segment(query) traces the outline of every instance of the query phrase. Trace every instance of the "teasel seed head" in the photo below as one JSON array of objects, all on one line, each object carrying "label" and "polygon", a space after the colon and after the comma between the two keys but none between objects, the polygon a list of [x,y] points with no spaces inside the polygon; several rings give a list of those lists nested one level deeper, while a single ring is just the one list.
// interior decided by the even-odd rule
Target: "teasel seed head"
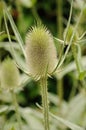
[{"label": "teasel seed head", "polygon": [[20,77],[19,72],[16,66],[16,65],[12,59],[8,58],[6,59],[2,62],[1,69],[1,85],[2,89],[7,90],[13,90],[17,88],[19,84],[20,80]]},{"label": "teasel seed head", "polygon": [[57,57],[56,50],[54,43],[53,38],[51,34],[47,29],[47,28],[42,25],[40,26],[36,26],[31,28],[31,30],[27,33],[26,40],[26,54],[27,56],[26,61],[28,66],[28,70],[30,74],[34,77],[40,78],[44,76],[45,76],[46,72],[47,74],[51,74],[51,73],[54,69],[56,65],[57,61]]}]

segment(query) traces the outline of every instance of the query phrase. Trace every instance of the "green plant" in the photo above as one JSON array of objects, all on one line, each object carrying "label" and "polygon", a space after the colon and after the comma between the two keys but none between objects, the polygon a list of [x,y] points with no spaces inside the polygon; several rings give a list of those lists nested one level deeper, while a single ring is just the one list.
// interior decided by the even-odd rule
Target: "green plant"
[{"label": "green plant", "polygon": [[[35,80],[39,80],[40,82],[42,97],[42,105],[44,113],[45,130],[47,130],[51,129],[51,125],[49,129],[49,115],[50,115],[55,119],[59,121],[67,126],[72,129],[82,130],[85,128],[80,127],[54,115],[51,113],[49,113],[48,99],[47,90],[47,80],[48,76],[53,76],[51,75],[55,72],[57,75],[57,79],[61,79],[69,70],[70,73],[71,69],[66,69],[66,66],[62,72],[58,73],[61,70],[59,70],[63,65],[63,64],[67,57],[70,48],[72,48],[73,56],[74,56],[74,60],[76,64],[80,79],[84,79],[85,77],[85,71],[82,69],[81,71],[81,63],[78,59],[78,55],[80,59],[81,57],[81,53],[80,46],[76,43],[79,43],[83,40],[77,38],[76,36],[77,28],[79,24],[82,14],[84,7],[82,9],[79,17],[77,22],[75,26],[73,25],[76,28],[71,28],[70,24],[72,12],[73,0],[71,3],[71,7],[70,14],[66,30],[64,35],[64,39],[62,40],[55,38],[56,41],[60,43],[59,44],[61,43],[61,48],[62,48],[59,55],[57,63],[56,62],[56,52],[55,48],[53,44],[53,38],[48,30],[42,25],[38,25],[34,27],[33,26],[28,34],[27,32],[26,45],[25,50],[24,47],[23,41],[22,39],[13,20],[11,15],[6,6],[5,4],[4,6],[4,10],[3,10],[5,25],[7,33],[7,36],[9,40],[10,46],[11,48],[8,49],[15,60],[15,61],[17,65],[22,71],[26,73],[28,77],[34,78]],[[10,22],[11,26],[16,38],[19,45],[15,47],[15,46],[12,40],[11,36],[9,32],[8,23],[7,25],[7,20]],[[25,113],[25,109],[18,108],[21,113],[22,117],[28,122],[29,122],[29,118]],[[16,47],[20,47],[21,52],[23,52],[24,56],[24,60],[21,60],[21,58],[16,50]],[[55,125],[54,129],[63,129],[67,129],[59,124]],[[64,117],[67,118],[65,119],[71,119],[71,115],[62,107],[67,114],[70,115],[68,118]],[[74,64],[73,62],[72,70],[76,69],[75,68]],[[79,113],[81,112],[83,107],[82,108],[79,106],[80,108]],[[67,44],[67,47],[64,53],[64,49]],[[66,105],[67,109],[69,107],[67,103]],[[27,130],[29,125],[28,126],[24,128]],[[15,129],[17,127],[12,127],[12,129]],[[31,125],[31,128],[29,129],[34,129]],[[29,110],[28,108],[27,113],[31,114],[28,112]],[[22,111],[24,111],[24,113],[22,114],[21,110]],[[56,121],[52,119],[52,122]],[[83,98],[82,96],[81,100],[81,102]],[[62,105],[64,104],[62,100]],[[84,106],[84,101],[83,104],[82,106]],[[39,55],[39,51],[41,52]],[[38,116],[40,114],[39,112]]]},{"label": "green plant", "polygon": [[15,92],[15,88],[16,90],[19,85],[20,80],[19,77],[19,72],[14,62],[14,61],[9,58],[7,59],[2,63],[1,68],[1,74],[0,72],[1,78],[1,88],[5,91],[10,91],[12,94],[13,99],[13,103],[15,107],[16,115],[19,125],[19,129],[21,129],[21,124],[20,126],[21,121],[20,116],[18,109],[18,105]]}]

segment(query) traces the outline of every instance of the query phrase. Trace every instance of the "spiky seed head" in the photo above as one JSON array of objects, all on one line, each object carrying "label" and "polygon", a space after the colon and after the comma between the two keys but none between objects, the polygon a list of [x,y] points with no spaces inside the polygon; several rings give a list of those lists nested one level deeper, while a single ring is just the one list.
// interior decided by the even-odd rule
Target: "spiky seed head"
[{"label": "spiky seed head", "polygon": [[2,63],[1,68],[1,87],[6,90],[9,90],[17,88],[19,84],[20,79],[19,72],[13,60],[9,58],[8,58]]},{"label": "spiky seed head", "polygon": [[41,78],[41,77],[45,76],[46,73],[49,74],[52,72],[55,67],[57,62],[57,58],[56,49],[54,44],[52,35],[50,33],[45,27],[41,25],[42,26],[36,26],[31,28],[31,30],[27,33],[26,40],[26,51],[27,57],[26,61],[28,66],[29,74],[30,72],[33,77],[37,77]]},{"label": "spiky seed head", "polygon": [[[68,44],[69,43],[74,30],[74,28],[71,24],[70,27],[69,27],[66,39],[66,43]],[[75,42],[77,41],[79,36],[78,37],[78,32],[76,32],[73,39],[73,43],[77,43]],[[64,36],[66,32],[66,28],[64,31]]]}]

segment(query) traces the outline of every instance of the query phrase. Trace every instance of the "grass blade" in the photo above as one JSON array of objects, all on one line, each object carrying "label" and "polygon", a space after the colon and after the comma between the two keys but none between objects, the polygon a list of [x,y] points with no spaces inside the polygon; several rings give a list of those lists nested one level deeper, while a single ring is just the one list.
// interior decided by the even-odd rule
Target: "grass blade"
[{"label": "grass blade", "polygon": [[25,57],[26,59],[26,54],[24,49],[23,46],[24,45],[23,41],[21,37],[15,24],[11,15],[6,6],[5,5],[5,9],[4,10],[10,22],[11,26],[13,30],[17,40],[20,46]]},{"label": "grass blade", "polygon": [[51,116],[57,120],[65,125],[69,128],[73,130],[85,130],[85,129],[79,126],[74,124],[75,123],[71,123],[71,122],[64,119],[60,117],[53,115],[55,114],[50,113]]}]

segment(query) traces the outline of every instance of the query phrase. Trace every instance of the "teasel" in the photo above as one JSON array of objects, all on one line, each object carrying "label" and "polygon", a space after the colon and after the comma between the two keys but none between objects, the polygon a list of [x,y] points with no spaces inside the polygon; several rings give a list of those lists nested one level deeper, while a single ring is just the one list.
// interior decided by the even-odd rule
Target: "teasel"
[{"label": "teasel", "polygon": [[1,66],[1,87],[6,90],[13,90],[17,88],[19,84],[20,80],[19,72],[13,60],[9,58],[8,58],[4,60]]},{"label": "teasel", "polygon": [[[79,76],[78,77],[79,79],[80,74],[83,73],[83,67],[81,61],[81,49],[79,43],[80,40],[79,35],[77,30],[75,34],[76,35],[74,35],[71,47],[72,52],[75,62],[78,73]],[[67,33],[66,43],[68,44],[72,36],[74,30],[74,26],[70,25],[70,26]],[[65,35],[65,31],[66,31],[65,29],[64,33]],[[83,35],[82,34],[82,36],[83,36]],[[82,38],[82,37],[81,36],[81,38]]]},{"label": "teasel", "polygon": [[26,60],[29,73],[37,80],[39,80],[41,88],[42,102],[43,111],[44,117],[44,126],[45,130],[49,130],[50,129],[49,126],[49,109],[48,98],[47,81],[47,77],[52,73],[56,66],[57,62],[57,56],[56,49],[54,43],[53,38],[51,34],[47,29],[47,28],[42,25],[40,25],[38,26],[32,27],[28,33],[27,32],[26,41],[26,53],[27,57]]},{"label": "teasel", "polygon": [[1,65],[1,74],[0,72],[1,80],[1,87],[3,91],[7,91],[11,93],[12,95],[12,100],[13,98],[12,103],[14,104],[16,116],[19,127],[19,130],[22,130],[21,125],[21,119],[19,111],[18,107],[19,108],[16,96],[15,90],[17,90],[19,85],[20,85],[20,76],[19,71],[15,63],[11,58],[8,58],[4,60]]},{"label": "teasel", "polygon": [[34,77],[40,79],[40,78],[45,76],[45,73],[47,73],[47,75],[50,75],[54,69],[56,65],[57,61],[57,57],[56,50],[54,43],[53,38],[51,34],[47,29],[47,28],[42,25],[38,26],[36,26],[31,28],[29,32],[27,33],[26,38],[26,52],[27,56],[26,60],[28,68],[29,73]]},{"label": "teasel", "polygon": [[[73,34],[74,29],[73,25],[70,25],[68,29],[66,40],[66,44],[69,44],[71,38]],[[77,31],[76,32],[73,38],[73,40],[72,42],[74,43],[77,42],[77,41],[79,37],[79,35]],[[67,27],[64,31],[63,37],[64,36],[65,36],[66,31]]]}]

